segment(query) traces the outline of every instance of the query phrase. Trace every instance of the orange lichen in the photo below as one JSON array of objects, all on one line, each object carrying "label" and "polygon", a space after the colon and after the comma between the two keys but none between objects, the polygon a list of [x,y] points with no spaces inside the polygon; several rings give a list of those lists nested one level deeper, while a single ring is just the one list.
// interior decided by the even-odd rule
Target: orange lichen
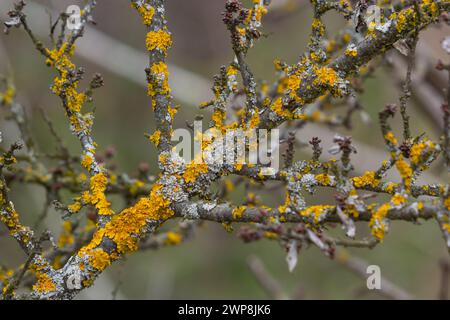
[{"label": "orange lichen", "polygon": [[214,127],[218,129],[222,132],[223,132],[225,119],[226,116],[224,111],[220,110],[215,110],[212,115],[212,120],[214,123]]},{"label": "orange lichen", "polygon": [[325,174],[319,174],[315,176],[315,178],[320,185],[325,186],[329,186],[331,182],[331,179],[329,175]]},{"label": "orange lichen", "polygon": [[77,213],[81,210],[82,206],[80,201],[78,200],[80,199],[76,199],[74,203],[68,206],[69,211],[72,213]]},{"label": "orange lichen", "polygon": [[149,139],[153,143],[158,147],[160,143],[161,133],[159,130],[157,130],[152,134],[154,135],[151,135]]},{"label": "orange lichen", "polygon": [[246,206],[238,206],[240,207],[236,207],[232,212],[232,216],[234,220],[235,219],[237,220],[242,218],[243,214],[243,213],[246,209]]},{"label": "orange lichen", "polygon": [[[77,88],[80,80],[69,80],[69,73],[77,68],[70,60],[74,52],[75,48],[73,45],[69,48],[69,43],[63,43],[61,47],[50,50],[46,49],[46,53],[48,57],[47,61],[47,65],[52,66],[59,72],[59,76],[54,79],[52,90],[56,95],[63,97],[69,112],[76,113],[80,112],[82,107],[87,102],[87,95],[84,93],[78,93]],[[71,123],[76,127],[75,119],[71,119]]]},{"label": "orange lichen", "polygon": [[156,81],[149,82],[148,87],[148,95],[152,97],[157,94],[168,95],[171,91],[169,84],[169,74],[167,65],[163,62],[158,62],[153,64],[150,68],[152,75],[156,77]]},{"label": "orange lichen", "polygon": [[290,206],[291,204],[291,199],[289,193],[286,193],[285,199],[285,203],[277,208],[280,214],[284,214]]},{"label": "orange lichen", "polygon": [[113,217],[104,227],[97,230],[89,244],[80,250],[79,256],[84,256],[84,253],[96,248],[101,244],[104,237],[107,237],[115,242],[116,246],[116,251],[120,254],[137,250],[137,244],[142,231],[149,221],[165,221],[175,214],[169,207],[171,202],[162,195],[162,185],[156,184],[152,189],[149,197],[141,198],[136,204],[131,207],[126,209],[119,214]]},{"label": "orange lichen", "polygon": [[36,276],[37,280],[36,284],[33,285],[33,290],[40,293],[46,293],[51,292],[56,290],[56,286],[53,280],[46,274],[41,272],[37,272]]},{"label": "orange lichen", "polygon": [[171,47],[172,43],[171,34],[168,32],[163,30],[159,30],[157,31],[152,31],[147,34],[146,40],[146,44],[148,51],[152,51],[156,49],[163,53],[163,54],[167,54],[168,49]]},{"label": "orange lichen", "polygon": [[397,145],[398,142],[394,134],[392,134],[394,133],[390,131],[383,137],[392,144],[395,145]]},{"label": "orange lichen", "polygon": [[325,84],[323,85],[333,86],[335,85],[338,78],[338,77],[334,69],[326,67],[322,67],[316,70],[316,72],[317,80],[319,84]]},{"label": "orange lichen", "polygon": [[272,111],[276,113],[278,116],[283,117],[287,119],[291,119],[294,117],[293,116],[292,112],[283,106],[283,101],[281,97],[280,97],[276,99],[275,100],[270,107]]},{"label": "orange lichen", "polygon": [[186,169],[183,175],[184,180],[186,183],[190,183],[195,182],[198,176],[200,175],[208,172],[208,166],[205,162],[199,163],[195,163],[197,162],[193,161],[188,164]]},{"label": "orange lichen", "polygon": [[355,46],[353,45],[354,46],[350,46],[346,48],[345,54],[346,56],[355,57],[358,55],[358,52]]},{"label": "orange lichen", "polygon": [[95,249],[90,252],[90,256],[89,259],[90,265],[96,269],[101,271],[105,269],[106,267],[110,265],[111,261],[110,257],[106,252],[101,249]]},{"label": "orange lichen", "polygon": [[414,144],[411,148],[410,154],[410,158],[412,163],[417,165],[420,161],[421,153],[426,149],[426,145],[423,143],[417,143],[419,144]]},{"label": "orange lichen", "polygon": [[114,213],[110,208],[110,204],[106,198],[105,192],[107,187],[108,181],[107,176],[103,173],[99,173],[90,178],[90,193],[83,193],[83,199],[86,203],[94,205],[100,215],[110,215]]},{"label": "orange lichen", "polygon": [[392,182],[390,182],[390,184],[389,182],[385,188],[385,191],[388,193],[392,194],[394,191],[396,187],[397,189],[398,185],[399,184]]},{"label": "orange lichen", "polygon": [[414,9],[413,8],[409,8],[407,9],[402,11],[398,13],[397,17],[396,28],[398,32],[402,32],[406,30],[409,24],[415,25],[416,17],[416,13]]},{"label": "orange lichen", "polygon": [[404,195],[397,193],[391,198],[391,200],[392,204],[397,205],[401,205],[405,203],[406,201],[406,197]]},{"label": "orange lichen", "polygon": [[252,115],[248,124],[248,127],[251,129],[257,128],[260,123],[260,121],[259,110],[257,109],[253,111],[253,115]]},{"label": "orange lichen", "polygon": [[372,227],[372,235],[381,240],[383,239],[386,231],[386,226],[384,222],[384,220],[388,213],[391,208],[391,204],[389,203],[385,203],[378,208],[372,216],[370,221],[368,225]]},{"label": "orange lichen", "polygon": [[448,196],[444,199],[444,205],[446,208],[446,209],[450,211],[450,195]]},{"label": "orange lichen", "polygon": [[418,166],[423,162],[427,160],[423,158],[425,154],[428,150],[428,152],[432,151],[436,149],[436,144],[428,139],[424,139],[417,143],[416,143],[411,147],[410,156],[411,163],[416,166]]},{"label": "orange lichen", "polygon": [[153,17],[155,12],[155,9],[151,6],[147,4],[142,4],[144,5],[139,6],[135,3],[132,3],[133,7],[135,7],[141,15],[142,16],[142,20],[145,25],[150,26],[152,22]]},{"label": "orange lichen", "polygon": [[357,177],[352,178],[354,186],[358,188],[362,188],[368,186],[375,188],[380,184],[380,180],[376,178],[376,173],[372,171],[366,171],[363,176]]},{"label": "orange lichen", "polygon": [[0,105],[4,105],[7,106],[11,105],[15,96],[15,90],[13,86],[8,86],[8,87],[4,93],[0,93]]},{"label": "orange lichen", "polygon": [[90,169],[91,165],[93,164],[94,160],[91,155],[86,154],[83,158],[81,162],[81,164],[84,168],[89,169]]},{"label": "orange lichen", "polygon": [[413,171],[410,165],[402,158],[401,158],[395,162],[396,166],[396,167],[405,184],[406,190],[409,190],[412,182],[412,179]]},{"label": "orange lichen", "polygon": [[301,81],[301,79],[299,75],[293,74],[288,77],[286,81],[287,87],[289,91],[290,96],[294,98],[297,97],[297,92],[300,87]]},{"label": "orange lichen", "polygon": [[318,223],[321,219],[323,217],[331,210],[335,209],[335,206],[329,205],[317,205],[315,206],[311,206],[305,209],[300,212],[300,215],[304,217],[313,217],[315,223]]}]

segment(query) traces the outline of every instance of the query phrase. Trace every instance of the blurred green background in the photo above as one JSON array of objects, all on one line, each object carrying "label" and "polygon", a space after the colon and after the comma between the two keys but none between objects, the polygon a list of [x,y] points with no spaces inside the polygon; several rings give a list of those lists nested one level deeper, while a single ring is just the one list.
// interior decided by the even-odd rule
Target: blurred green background
[{"label": "blurred green background", "polygon": [[[180,246],[133,254],[124,261],[115,264],[98,279],[95,286],[82,293],[78,298],[85,299],[99,298],[109,299],[117,281],[122,282],[118,298],[151,299],[190,298],[194,299],[241,298],[259,299],[268,298],[247,265],[248,256],[254,255],[260,258],[268,270],[289,295],[310,299],[376,299],[381,297],[378,293],[365,289],[365,281],[337,263],[327,258],[315,247],[301,249],[298,267],[290,274],[285,259],[285,249],[267,240],[245,245],[233,234],[229,234],[219,225],[207,223],[196,232],[195,238]],[[151,164],[152,172],[156,174],[156,151],[144,136],[145,132],[153,132],[154,126],[150,104],[145,89],[144,68],[142,64],[142,85],[108,70],[89,59],[76,56],[75,62],[86,69],[86,78],[99,71],[105,79],[105,86],[95,93],[96,120],[94,134],[101,151],[112,145],[118,149],[116,160],[119,172],[135,173],[139,164],[144,161]],[[431,221],[416,225],[394,221],[383,244],[372,250],[352,249],[348,252],[382,268],[382,274],[417,298],[436,298],[441,281],[439,259],[449,259],[437,223]],[[79,143],[71,134],[58,99],[48,90],[54,75],[34,49],[22,30],[13,29],[9,35],[0,34],[0,73],[13,78],[22,104],[31,120],[32,131],[41,152],[54,152],[55,144],[37,108],[42,107],[49,114],[58,132],[75,155],[79,152]],[[225,64],[233,58],[226,29],[221,20],[224,0],[167,0],[167,15],[174,42],[167,61],[209,79]],[[267,16],[263,27],[268,37],[262,39],[249,54],[248,60],[257,79],[275,80],[273,61],[276,57],[293,64],[305,48],[309,34],[312,13],[309,4],[290,10],[280,10]],[[377,122],[377,114],[384,105],[398,101],[397,80],[381,68],[374,78],[366,82],[366,90],[362,97],[363,106],[373,119],[372,125],[365,124],[355,115],[354,131],[331,129],[346,135],[352,135],[363,143],[384,150]],[[99,0],[95,15],[97,25],[86,30],[96,29],[140,52],[145,53],[145,30],[127,0]],[[33,224],[43,205],[43,191],[37,188],[16,186],[13,192],[13,199],[26,224]],[[434,140],[440,135],[438,127],[429,114],[418,105],[412,103],[410,113],[414,134],[425,132]],[[0,237],[0,263],[12,268],[22,263],[25,258],[13,240]],[[439,42],[445,30],[433,29],[427,32],[425,45],[433,49],[437,57],[449,60],[439,50]],[[62,12],[70,4],[82,4],[82,0],[27,1]],[[31,26],[48,24],[48,17],[45,11],[30,7],[27,12]],[[197,112],[192,105],[182,104],[175,127],[184,127],[186,119],[193,119]],[[17,140],[17,129],[2,118],[1,125],[5,144]],[[263,202],[268,205],[276,205],[284,200],[284,190],[261,194]],[[346,24],[342,18],[327,14],[326,22],[331,34]],[[60,223],[58,213],[51,211],[45,226],[58,235]],[[0,20],[6,19],[7,8],[11,7],[12,0],[1,0]],[[315,202],[332,201],[331,192],[322,192],[311,199]],[[433,168],[433,174],[448,182],[448,174],[443,173],[442,165]],[[368,235],[367,225],[359,224],[358,237]],[[242,201],[243,190],[236,190],[235,199]],[[119,68],[127,65],[125,61],[115,61]],[[91,48],[94,52],[102,46],[100,42]],[[313,135],[306,133],[303,140],[308,141]],[[297,158],[306,158],[305,154],[299,152]],[[187,82],[183,85],[189,90],[191,84]],[[334,233],[342,234],[338,227]]]}]

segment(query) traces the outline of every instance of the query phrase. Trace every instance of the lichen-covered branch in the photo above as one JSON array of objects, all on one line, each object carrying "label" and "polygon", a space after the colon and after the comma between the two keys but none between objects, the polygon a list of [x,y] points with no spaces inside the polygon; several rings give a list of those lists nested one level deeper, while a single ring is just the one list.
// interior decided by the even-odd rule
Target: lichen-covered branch
[{"label": "lichen-covered branch", "polygon": [[[300,59],[292,65],[277,59],[275,63],[276,81],[270,84],[254,74],[247,59],[247,53],[264,34],[262,20],[271,10],[270,0],[254,0],[248,9],[238,0],[226,1],[223,21],[231,36],[233,55],[214,78],[213,98],[199,106],[212,111],[208,134],[189,126],[203,150],[190,159],[183,158],[174,147],[174,118],[178,109],[173,104],[166,60],[172,41],[164,0],[130,0],[131,6],[147,31],[145,43],[149,64],[144,67],[157,130],[148,136],[158,150],[159,177],[148,176],[149,164],[141,164],[134,174],[121,173],[111,165],[115,154],[114,148],[100,152],[92,134],[94,115],[91,107],[94,91],[103,86],[103,78],[95,73],[86,89],[81,89],[81,82],[86,72],[72,61],[77,41],[81,41],[87,24],[92,22],[96,1],[90,0],[82,10],[78,27],[70,32],[66,29],[67,17],[64,13],[50,28],[50,47],[36,37],[26,14],[26,3],[20,0],[9,14],[5,29],[23,28],[37,51],[56,75],[50,89],[60,100],[71,131],[81,143],[80,155],[72,155],[55,132],[50,117],[43,115],[58,146],[55,154],[40,154],[27,126],[22,106],[18,103],[13,83],[8,78],[0,88],[0,105],[16,124],[27,149],[19,154],[19,144],[0,149],[0,220],[27,255],[24,265],[6,270],[0,269],[1,298],[70,299],[94,284],[97,277],[114,262],[136,251],[183,244],[204,221],[221,223],[228,232],[239,226],[238,236],[245,242],[267,239],[277,241],[287,249],[290,269],[295,267],[294,258],[302,246],[314,246],[330,258],[334,258],[336,246],[370,249],[383,242],[392,221],[435,220],[450,249],[450,186],[446,183],[418,183],[419,177],[442,158],[449,160],[448,98],[443,106],[445,135],[439,142],[415,131],[408,114],[416,44],[422,30],[434,23],[443,23],[442,14],[448,11],[450,2],[426,0],[396,3],[387,0],[380,22],[366,23],[362,14],[347,1],[311,0],[314,12],[309,44]],[[389,104],[379,112],[380,140],[384,142],[388,156],[379,166],[360,175],[354,173],[354,155],[357,151],[351,137],[336,135],[330,152],[335,158],[324,162],[320,137],[307,137],[313,157],[298,159],[295,133],[309,123],[321,123],[332,127],[343,126],[350,129],[355,114],[367,117],[359,97],[366,79],[374,75],[385,52],[400,45],[409,45],[408,69],[399,107],[403,130],[403,141],[399,141],[390,121],[397,115],[397,105]],[[45,207],[39,223],[53,204],[62,214],[62,227],[57,241],[46,231],[39,238],[34,230],[24,225],[9,198],[9,189],[17,184],[32,184],[42,187],[46,193]],[[268,153],[272,155],[285,144],[284,163],[276,171],[273,167],[274,157],[269,162],[245,163],[228,161],[263,145],[267,137],[249,135],[257,129],[282,128],[282,133]],[[324,14],[334,10],[345,19],[356,21],[356,26],[350,24],[336,36],[328,38]],[[257,193],[261,190],[270,190],[272,184],[285,187],[285,196],[278,206],[267,206]],[[326,188],[333,190],[334,200],[318,205],[308,204],[305,196]],[[245,202],[238,204],[229,199],[237,184],[245,185]],[[331,223],[342,224],[346,235],[339,239],[329,235],[326,228]],[[371,235],[362,239],[358,233],[356,222],[369,224]],[[230,135],[238,141],[244,131],[242,140],[250,145],[230,148],[225,142]],[[127,205],[113,209],[108,195],[119,196]],[[63,203],[61,195],[63,191],[73,195],[72,203]],[[167,220],[178,220],[176,228],[166,229]],[[42,250],[43,241],[52,241],[52,249]],[[49,166],[49,159],[59,159],[56,169]],[[17,295],[18,288],[27,289],[25,296]],[[400,178],[394,181],[387,173],[393,173]],[[224,152],[217,157],[217,151],[225,146]],[[245,95],[245,103],[235,102]],[[77,219],[84,213],[88,219]],[[210,192],[217,185],[217,193]]]}]

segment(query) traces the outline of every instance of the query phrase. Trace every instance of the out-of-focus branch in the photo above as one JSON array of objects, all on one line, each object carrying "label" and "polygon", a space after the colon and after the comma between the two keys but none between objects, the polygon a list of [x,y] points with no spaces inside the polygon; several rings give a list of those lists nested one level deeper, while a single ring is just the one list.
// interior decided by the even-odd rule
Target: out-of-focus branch
[{"label": "out-of-focus branch", "polygon": [[450,274],[450,264],[448,260],[449,259],[444,258],[440,261],[439,265],[441,270],[440,288],[439,292],[438,299],[443,300],[448,300],[449,298],[449,294]]},{"label": "out-of-focus branch", "polygon": [[[347,252],[342,251],[337,254],[336,261],[350,270],[363,279],[366,280],[368,276],[367,271],[369,264],[365,261],[359,258],[354,257],[350,256]],[[388,298],[396,300],[411,300],[412,296],[404,290],[393,283],[389,280],[382,276],[381,281],[381,288],[376,291]]]},{"label": "out-of-focus branch", "polygon": [[288,296],[283,290],[281,286],[272,276],[266,269],[264,265],[261,260],[257,257],[252,255],[248,257],[247,262],[249,268],[252,272],[258,282],[261,286],[266,292],[271,299],[282,300],[287,300]]}]

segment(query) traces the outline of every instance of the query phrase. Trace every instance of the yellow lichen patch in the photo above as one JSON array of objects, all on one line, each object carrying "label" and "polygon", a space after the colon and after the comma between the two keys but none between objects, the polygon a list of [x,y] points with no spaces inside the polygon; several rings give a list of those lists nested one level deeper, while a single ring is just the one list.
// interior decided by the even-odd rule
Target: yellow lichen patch
[{"label": "yellow lichen patch", "polygon": [[325,174],[319,174],[315,176],[315,178],[320,185],[325,186],[329,186],[331,182],[331,179],[329,175]]},{"label": "yellow lichen patch", "polygon": [[368,186],[375,188],[380,184],[380,180],[376,179],[376,173],[372,171],[366,171],[363,176],[353,178],[353,183],[356,188],[362,188]]},{"label": "yellow lichen patch", "polygon": [[238,206],[240,207],[236,207],[232,212],[232,217],[237,220],[242,218],[243,214],[247,207],[245,206]]},{"label": "yellow lichen patch", "polygon": [[411,27],[416,25],[417,21],[417,15],[415,9],[411,8],[410,8],[403,10],[398,13],[397,16],[396,28],[398,32],[402,32],[408,30],[410,26]]},{"label": "yellow lichen patch", "polygon": [[225,112],[221,110],[215,110],[212,115],[212,120],[214,123],[214,127],[218,129],[222,132],[223,132],[225,119]]},{"label": "yellow lichen patch", "polygon": [[263,16],[268,12],[267,8],[263,6],[257,6],[255,14],[256,21],[260,22],[261,21]]},{"label": "yellow lichen patch", "polygon": [[147,4],[142,4],[144,5],[139,6],[135,3],[131,4],[136,8],[142,17],[142,20],[145,25],[150,26],[152,22],[153,17],[155,12],[155,9],[151,6]]},{"label": "yellow lichen patch", "polygon": [[405,184],[406,190],[409,190],[411,185],[412,179],[413,171],[410,165],[402,158],[401,158],[395,162],[396,166],[396,167]]},{"label": "yellow lichen patch", "polygon": [[301,79],[299,75],[293,74],[288,77],[286,81],[286,84],[289,91],[290,96],[294,98],[297,97],[297,92],[300,87],[301,81]]},{"label": "yellow lichen patch", "polygon": [[416,165],[420,163],[420,160],[421,154],[426,148],[426,147],[425,143],[416,143],[418,144],[414,144],[411,148],[410,157],[412,163]]},{"label": "yellow lichen patch", "polygon": [[247,31],[246,28],[243,28],[236,26],[236,30],[242,38],[243,37],[245,36]]},{"label": "yellow lichen patch", "polygon": [[172,46],[172,41],[170,33],[163,30],[159,30],[157,31],[152,31],[147,34],[146,40],[146,44],[148,51],[152,51],[156,49],[165,54],[167,54],[168,49]]},{"label": "yellow lichen patch", "polygon": [[355,46],[350,46],[346,48],[345,54],[346,56],[355,57],[358,55],[358,52]]},{"label": "yellow lichen patch", "polygon": [[320,63],[322,59],[322,56],[318,54],[315,52],[311,52],[310,55],[311,60],[316,61],[314,62],[318,62]]},{"label": "yellow lichen patch", "polygon": [[285,199],[285,203],[277,208],[280,214],[284,214],[290,206],[291,204],[291,199],[289,193],[286,193]]},{"label": "yellow lichen patch", "polygon": [[344,213],[356,219],[359,217],[359,213],[358,211],[354,205],[346,205],[344,209]]},{"label": "yellow lichen patch", "polygon": [[323,36],[325,31],[325,27],[324,25],[320,19],[314,18],[312,24],[312,28],[315,33],[321,36]]},{"label": "yellow lichen patch", "polygon": [[444,205],[446,208],[446,209],[450,211],[450,195],[448,196],[444,199]]},{"label": "yellow lichen patch", "polygon": [[53,50],[45,49],[48,57],[47,62],[46,60],[47,65],[52,66],[56,66],[59,68],[69,68],[73,69],[74,65],[70,62],[69,58],[73,55],[75,48],[76,47],[72,45],[72,46],[68,51],[68,42],[64,42],[59,49],[57,48],[51,49]]},{"label": "yellow lichen patch", "polygon": [[392,194],[394,191],[396,187],[397,189],[398,185],[399,184],[392,182],[390,182],[390,184],[389,182],[385,188],[385,191],[390,194]]},{"label": "yellow lichen patch", "polygon": [[[169,207],[171,202],[162,195],[162,185],[156,184],[152,189],[149,197],[141,198],[136,204],[131,207],[126,209],[119,214],[115,216],[106,224],[104,228],[97,230],[89,244],[80,250],[79,256],[83,256],[83,252],[87,252],[98,247],[105,236],[114,241],[117,247],[116,251],[120,254],[137,250],[137,242],[142,231],[149,221],[164,221],[172,217],[174,213]],[[115,255],[111,254],[111,258],[115,260]]]},{"label": "yellow lichen patch", "polygon": [[253,114],[250,119],[248,126],[251,129],[257,128],[258,127],[260,123],[259,110],[257,109],[253,111]]},{"label": "yellow lichen patch", "polygon": [[176,108],[169,106],[168,108],[168,112],[172,120],[174,119],[176,114],[178,113],[178,109],[175,107]]},{"label": "yellow lichen patch", "polygon": [[401,205],[405,203],[406,203],[406,197],[404,195],[397,193],[391,198],[391,200],[392,204],[397,205],[395,206]]},{"label": "yellow lichen patch", "polygon": [[397,145],[398,142],[393,132],[390,131],[383,137],[392,144],[395,145]]},{"label": "yellow lichen patch", "polygon": [[337,80],[338,80],[338,77],[334,69],[326,67],[322,67],[316,70],[317,82],[324,85],[331,86],[331,87],[335,85]]},{"label": "yellow lichen patch", "polygon": [[93,160],[92,156],[91,156],[87,154],[83,157],[83,158],[81,162],[81,164],[84,168],[89,169],[90,169],[91,165],[92,165],[94,160]]},{"label": "yellow lichen patch", "polygon": [[227,69],[227,76],[230,77],[236,76],[238,74],[238,70],[234,65],[230,65]]},{"label": "yellow lichen patch", "polygon": [[73,89],[68,88],[67,90],[66,88],[66,93],[68,109],[72,111],[73,112],[80,112],[82,107],[85,103],[87,101],[87,97],[86,94],[77,92]]},{"label": "yellow lichen patch", "polygon": [[367,37],[372,38],[377,38],[376,30],[377,24],[375,21],[372,21],[368,24],[367,29]]},{"label": "yellow lichen patch", "polygon": [[319,205],[315,206],[311,206],[305,209],[300,212],[300,215],[304,217],[312,217],[314,218],[314,222],[317,223],[331,210],[335,209],[335,206],[327,205]]},{"label": "yellow lichen patch", "polygon": [[150,69],[153,76],[158,80],[154,82],[153,81],[149,82],[148,87],[148,95],[152,97],[158,94],[166,95],[170,93],[171,90],[169,84],[169,74],[167,65],[163,62],[157,62],[152,65]]},{"label": "yellow lichen patch", "polygon": [[436,144],[428,139],[425,139],[420,142],[414,144],[411,148],[410,155],[410,159],[412,164],[417,166],[421,164],[423,162],[427,160],[423,158],[425,152],[434,150],[436,148]]},{"label": "yellow lichen patch", "polygon": [[37,281],[35,285],[33,285],[33,290],[40,293],[46,293],[51,292],[56,290],[56,286],[53,280],[46,274],[38,271],[36,275]]},{"label": "yellow lichen patch", "polygon": [[111,264],[111,256],[102,249],[100,248],[92,249],[85,248],[81,249],[78,255],[81,257],[87,257],[90,265],[94,268],[99,271],[102,271]]},{"label": "yellow lichen patch", "polygon": [[4,93],[0,93],[0,105],[4,105],[7,106],[11,105],[15,96],[15,88],[12,86],[8,86],[8,87]]},{"label": "yellow lichen patch", "polygon": [[293,115],[291,111],[283,107],[283,101],[281,97],[278,97],[272,104],[270,108],[274,112],[279,116],[288,119],[292,119],[293,117]]},{"label": "yellow lichen patch", "polygon": [[424,203],[422,202],[417,202],[417,208],[418,210],[422,210],[424,207]]},{"label": "yellow lichen patch", "polygon": [[105,192],[107,187],[108,179],[104,173],[99,173],[92,177],[90,181],[90,193],[83,193],[83,200],[87,203],[94,205],[100,215],[112,215],[114,212],[110,208],[110,204],[106,198]]},{"label": "yellow lichen patch", "polygon": [[161,133],[159,130],[157,130],[152,134],[154,135],[151,135],[149,139],[153,143],[158,147],[160,143]]},{"label": "yellow lichen patch", "polygon": [[11,269],[11,270],[6,269],[0,266],[0,285],[3,284],[5,284],[5,289],[7,288],[7,284],[9,279],[14,275],[14,270]]},{"label": "yellow lichen patch", "polygon": [[90,256],[89,259],[90,265],[96,269],[101,271],[105,269],[106,267],[110,265],[111,262],[110,257],[103,249],[95,249],[90,252]]},{"label": "yellow lichen patch", "polygon": [[429,0],[423,0],[421,6],[421,7],[425,12],[429,14],[431,18],[437,18],[439,15],[439,7],[437,1]]},{"label": "yellow lichen patch", "polygon": [[197,177],[203,174],[208,172],[208,166],[205,162],[199,163],[195,163],[195,161],[191,161],[187,166],[185,171],[183,175],[183,177],[186,183],[192,183],[196,181]]},{"label": "yellow lichen patch", "polygon": [[442,225],[442,227],[445,232],[450,233],[450,223],[446,223]]},{"label": "yellow lichen patch", "polygon": [[387,215],[391,207],[391,203],[385,203],[378,208],[372,216],[368,226],[372,227],[372,235],[381,240],[384,238],[386,227],[383,221]]},{"label": "yellow lichen patch", "polygon": [[81,210],[82,206],[80,201],[78,198],[74,203],[68,206],[69,211],[72,213],[77,213]]},{"label": "yellow lichen patch", "polygon": [[169,231],[171,232],[167,232],[166,236],[166,240],[165,243],[169,245],[177,245],[181,242],[183,238],[181,234],[180,233]]},{"label": "yellow lichen patch", "polygon": [[[64,43],[58,50],[57,48],[50,50],[46,49],[46,55],[48,56],[47,65],[52,66],[59,72],[59,76],[54,79],[52,90],[55,94],[64,98],[65,105],[70,113],[76,113],[80,112],[82,107],[87,101],[87,94],[77,92],[77,88],[79,81],[69,80],[69,73],[77,68],[75,66],[70,60],[73,54],[75,47],[72,45],[69,50],[68,43]],[[71,122],[74,127],[77,128],[75,121],[75,119],[71,118]]]},{"label": "yellow lichen patch", "polygon": [[33,234],[31,230],[27,227],[21,224],[18,213],[14,209],[11,205],[6,203],[6,199],[2,196],[0,199],[0,203],[5,210],[0,214],[0,222],[4,224],[9,230],[9,234],[15,238],[24,245],[28,245],[29,242],[32,238]]}]

